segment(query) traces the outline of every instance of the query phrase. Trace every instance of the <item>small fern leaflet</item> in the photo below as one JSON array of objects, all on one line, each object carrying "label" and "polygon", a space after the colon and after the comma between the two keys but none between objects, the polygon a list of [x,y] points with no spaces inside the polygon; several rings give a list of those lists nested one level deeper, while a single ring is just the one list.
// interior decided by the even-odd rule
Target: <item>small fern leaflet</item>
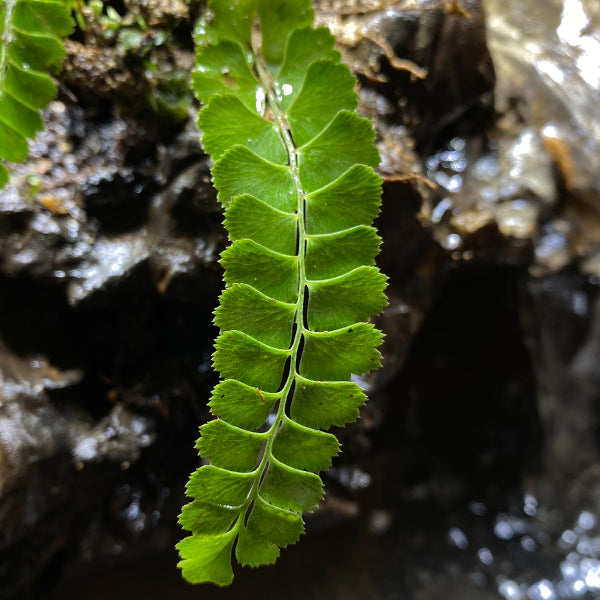
[{"label": "small fern leaflet", "polygon": [[212,0],[209,21],[200,21],[196,31],[197,53],[193,87],[204,105],[199,120],[205,149],[214,159],[213,180],[225,212],[225,223],[232,245],[221,254],[226,286],[214,317],[220,331],[213,360],[223,379],[215,387],[209,406],[218,418],[204,425],[196,448],[209,463],[192,474],[186,492],[194,500],[183,508],[180,523],[193,534],[179,543],[183,576],[190,581],[228,585],[233,579],[231,556],[234,550],[239,563],[252,566],[274,563],[281,548],[297,541],[303,531],[302,512],[312,511],[323,496],[319,471],[327,469],[340,448],[336,437],[322,430],[354,421],[366,397],[349,376],[379,367],[382,334],[367,320],[384,308],[386,279],[373,264],[381,241],[371,224],[380,207],[381,179],[372,171],[379,159],[370,122],[357,116],[353,77],[334,48],[334,39],[327,29],[311,29],[313,13],[309,0]]},{"label": "small fern leaflet", "polygon": [[32,138],[43,126],[39,113],[56,95],[56,87],[47,73],[57,72],[65,55],[61,39],[73,31],[73,23],[69,9],[60,0],[0,0],[0,189],[8,180],[8,169],[1,161],[22,162],[28,155],[27,138]]}]

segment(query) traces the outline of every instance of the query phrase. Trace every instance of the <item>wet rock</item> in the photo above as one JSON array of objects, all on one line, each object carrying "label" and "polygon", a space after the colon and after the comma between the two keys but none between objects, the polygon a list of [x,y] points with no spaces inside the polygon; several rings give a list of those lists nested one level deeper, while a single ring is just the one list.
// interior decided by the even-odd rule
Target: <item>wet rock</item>
[{"label": "wet rock", "polygon": [[139,90],[139,84],[131,73],[126,69],[124,64],[126,52],[122,47],[100,49],[84,45],[75,41],[68,40],[64,43],[67,55],[63,68],[66,82],[75,90],[86,90],[90,76],[97,83],[94,87],[94,92],[104,96],[114,92],[121,92],[131,98],[131,94]]},{"label": "wet rock", "polygon": [[0,473],[0,498],[7,496],[17,485],[23,485],[28,473],[29,468],[66,448],[67,430],[65,419],[47,402],[46,390],[71,386],[81,378],[81,373],[74,371],[70,373],[62,373],[49,365],[45,359],[37,357],[22,362],[0,343],[0,459],[3,467]]},{"label": "wet rock", "polygon": [[[532,3],[498,3],[493,0],[486,3],[490,48],[498,75],[495,105],[503,115],[499,129],[522,140],[506,157],[513,167],[498,169],[499,174],[516,172],[516,180],[527,184],[529,194],[518,193],[536,215],[530,237],[535,254],[529,271],[533,277],[527,285],[530,302],[524,304],[524,321],[538,378],[540,414],[547,438],[546,463],[551,474],[547,482],[550,486],[587,469],[599,459],[595,437],[597,382],[591,366],[597,359],[595,313],[597,278],[594,265],[598,244],[598,209],[600,197],[597,162],[600,158],[597,131],[598,125],[596,101],[600,84],[592,58],[600,41],[597,35],[600,15],[596,3],[577,0],[553,1],[544,6],[544,18],[533,20],[531,30],[521,26],[536,9]],[[519,154],[531,164],[519,166]],[[531,207],[533,195],[538,199]]]},{"label": "wet rock", "polygon": [[486,46],[484,21],[480,1],[446,3],[424,0],[413,2],[336,2],[322,1],[318,3],[317,22],[329,26],[336,35],[343,49],[345,61],[366,78],[365,85],[374,87],[394,102],[394,119],[396,123],[407,126],[419,145],[431,149],[438,134],[447,128],[452,128],[461,117],[469,113],[471,122],[482,122],[491,105],[494,82],[494,69]]},{"label": "wet rock", "polygon": [[[47,296],[49,312],[58,322],[59,339],[71,340],[65,354],[82,368],[66,370],[56,369],[42,354],[20,357],[3,344],[0,349],[0,597],[7,598],[26,588],[35,589],[49,577],[52,582],[60,573],[64,558],[85,541],[86,557],[95,565],[102,556],[135,552],[135,541],[158,548],[171,548],[176,540],[175,521],[183,499],[183,484],[195,461],[193,455],[178,476],[170,465],[170,476],[161,469],[143,467],[154,444],[162,446],[157,455],[169,456],[174,450],[173,441],[164,445],[156,441],[157,426],[164,431],[169,422],[178,423],[174,429],[187,440],[186,446],[192,445],[198,431],[190,418],[189,399],[190,390],[177,390],[175,381],[166,385],[170,397],[178,399],[179,404],[169,410],[165,392],[159,392],[157,379],[145,377],[144,404],[134,401],[133,387],[120,375],[117,387],[106,390],[106,398],[98,399],[99,387],[94,369],[106,369],[106,351],[100,348],[98,332],[87,332],[87,345],[78,344],[71,328],[61,327],[62,315],[56,313]],[[109,499],[126,484],[137,488],[133,499],[121,509],[112,509]],[[3,334],[12,337],[5,312],[7,296],[15,292],[4,284],[0,307]],[[42,333],[33,323],[34,335],[17,325],[15,333],[26,347]],[[125,344],[121,342],[113,353],[117,366],[108,367],[106,372],[114,379],[119,369]],[[105,317],[97,320],[104,339],[111,336]],[[125,335],[123,328],[116,324],[111,335]],[[142,524],[138,505],[149,512]],[[46,339],[52,339],[52,326],[45,325]],[[194,364],[186,379],[193,379],[198,366]],[[137,352],[137,359],[150,364],[147,356]],[[136,379],[131,367],[123,366],[125,372]],[[184,365],[181,357],[173,357],[174,364]],[[56,344],[52,344],[52,353],[57,354]],[[202,396],[208,395],[208,389],[202,388]],[[203,347],[195,340],[196,350]]]},{"label": "wet rock", "polygon": [[[182,124],[189,118],[188,106],[192,100],[188,76],[193,64],[193,56],[189,39],[191,27],[187,5],[180,0],[165,2],[147,0],[142,2],[125,2],[115,7],[98,11],[84,5],[78,9],[83,25],[75,36],[65,42],[66,56],[61,77],[73,96],[93,110],[102,113],[106,108],[105,99],[124,113],[145,119],[147,128],[159,127],[164,131]],[[181,45],[174,41],[179,35],[181,29],[183,33]],[[93,88],[88,84],[94,82]]]},{"label": "wet rock", "polygon": [[90,250],[90,255],[88,259],[82,261],[78,268],[72,269],[69,273],[71,280],[68,292],[69,301],[74,304],[118,281],[129,275],[133,269],[148,258],[150,250],[146,241],[146,233],[142,230],[129,235],[107,239],[100,238],[96,240]]},{"label": "wet rock", "polygon": [[[82,406],[52,402],[49,394],[54,391],[72,388],[81,382],[83,374],[80,370],[61,371],[50,365],[44,357],[35,356],[24,359],[17,357],[4,344],[0,344],[0,491],[0,521],[2,528],[0,539],[0,553],[10,552],[17,542],[31,536],[44,520],[49,528],[61,528],[71,517],[67,505],[70,489],[77,485],[74,467],[81,470],[85,463],[107,461],[129,466],[139,460],[141,449],[151,444],[154,439],[153,425],[146,417],[134,415],[122,406],[117,406],[104,418],[95,424]],[[2,581],[10,583],[9,565],[3,562]],[[62,503],[65,513],[53,514]],[[9,563],[14,563],[19,557],[13,557]],[[41,493],[43,486],[49,493]]]},{"label": "wet rock", "polygon": [[[77,303],[118,279],[128,277],[134,267],[147,264],[148,276],[163,293],[175,277],[180,285],[195,287],[196,275],[205,268],[215,271],[215,259],[219,248],[224,242],[219,213],[206,162],[193,163],[201,158],[198,129],[190,125],[168,149],[156,139],[145,139],[145,130],[136,123],[118,118],[99,124],[90,122],[80,108],[54,101],[48,112],[48,128],[33,142],[30,162],[17,166],[10,186],[0,194],[2,205],[0,225],[5,233],[0,240],[0,263],[4,272],[13,275],[29,274],[54,280],[66,288],[70,302]],[[216,273],[211,279],[218,286]]]},{"label": "wet rock", "polygon": [[[167,441],[171,424],[178,440],[159,451],[168,456],[180,443],[190,449],[197,435],[197,423],[207,419],[205,403],[212,381],[207,375],[214,332],[209,321],[221,280],[215,257],[224,241],[220,214],[208,176],[208,167],[199,147],[197,128],[173,137],[168,147],[136,122],[115,117],[104,121],[65,100],[53,103],[47,112],[49,127],[33,142],[30,162],[18,166],[10,185],[0,193],[0,335],[23,356],[37,355],[37,370],[24,365],[13,374],[0,360],[0,460],[2,468],[0,502],[1,598],[55,579],[73,549],[82,543],[91,565],[104,557],[137,552],[137,543],[159,549],[172,548],[178,536],[177,515],[184,501],[183,486],[197,459],[192,450],[179,472],[137,466],[147,461],[159,428]],[[106,504],[117,488],[126,484],[136,488],[132,501],[114,512]],[[63,365],[65,384],[59,372],[43,366],[49,363]],[[9,366],[23,361],[12,357]],[[37,373],[45,372],[43,386]]]},{"label": "wet rock", "polygon": [[[117,233],[130,230],[145,222],[148,210],[148,202],[152,189],[156,189],[157,185],[153,179],[140,177],[141,173],[135,173],[128,169],[122,169],[116,172],[98,172],[87,178],[82,187],[81,192],[86,214],[89,219],[97,220],[103,230]],[[128,207],[127,211],[118,210],[126,203]]]},{"label": "wet rock", "polygon": [[[553,0],[544,5],[544,18],[529,20],[537,9],[532,3],[512,2],[508,5],[492,0],[486,3],[490,48],[498,74],[495,103],[497,110],[513,120],[513,129],[520,129],[523,121],[530,124],[530,129],[543,145],[556,175],[554,179],[564,198],[562,209],[546,220],[549,230],[539,240],[538,274],[559,269],[567,263],[564,253],[584,258],[594,252],[598,244],[598,216],[600,192],[600,170],[599,121],[597,117],[597,99],[600,88],[596,59],[600,43],[600,13],[597,3],[583,0]],[[564,236],[564,243],[552,250],[558,239],[553,232]],[[532,23],[532,28],[525,31],[522,22]]]},{"label": "wet rock", "polygon": [[[503,113],[511,112],[513,105],[523,119],[542,130],[559,168],[571,188],[584,189],[591,187],[597,190],[599,184],[598,143],[600,131],[597,116],[597,98],[600,88],[596,59],[600,44],[600,9],[593,0],[551,0],[544,5],[543,18],[534,17],[538,6],[529,2],[500,2],[490,0],[485,4],[489,28],[489,45],[499,77],[496,93],[496,108]],[[525,21],[532,26],[526,30],[521,26]]]},{"label": "wet rock", "polygon": [[551,158],[545,149],[537,132],[531,128],[524,128],[516,138],[498,128],[498,139],[490,145],[477,138],[452,138],[445,148],[426,158],[427,176],[438,186],[423,205],[420,216],[424,223],[431,227],[434,235],[439,244],[459,259],[482,259],[527,264],[531,261],[532,249],[538,240],[540,223],[552,217],[558,198],[557,183],[553,175]]},{"label": "wet rock", "polygon": [[1,343],[0,348],[0,481],[0,557],[0,587],[3,597],[8,597],[37,576],[40,570],[67,541],[59,532],[65,520],[51,516],[62,505],[67,502],[71,477],[68,459],[68,437],[69,425],[66,417],[48,403],[47,390],[56,387],[71,386],[81,377],[80,373],[61,373],[47,364],[46,360],[36,357],[22,362]]},{"label": "wet rock", "polygon": [[70,433],[73,458],[81,469],[85,463],[107,460],[119,462],[127,468],[131,464],[139,459],[142,449],[148,447],[155,439],[152,421],[145,417],[134,415],[118,404],[108,415],[86,430],[81,430]]},{"label": "wet rock", "polygon": [[562,479],[571,477],[595,464],[600,459],[596,433],[599,415],[596,406],[600,388],[597,365],[600,358],[598,345],[599,333],[598,285],[593,283],[586,277],[570,270],[530,280],[527,287],[531,298],[530,310],[525,321],[531,352],[537,372],[539,409],[546,436],[547,467],[553,472],[552,479],[559,486]]}]

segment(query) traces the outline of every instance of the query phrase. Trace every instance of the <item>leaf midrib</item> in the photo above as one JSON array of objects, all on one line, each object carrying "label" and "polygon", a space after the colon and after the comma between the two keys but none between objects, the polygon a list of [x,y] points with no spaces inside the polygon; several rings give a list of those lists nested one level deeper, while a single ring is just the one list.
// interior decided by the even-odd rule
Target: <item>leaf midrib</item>
[{"label": "leaf midrib", "polygon": [[237,530],[242,524],[247,508],[251,506],[259,492],[260,486],[269,464],[274,458],[272,454],[273,443],[286,416],[285,411],[293,384],[298,374],[296,369],[299,361],[301,343],[306,329],[304,321],[304,307],[307,284],[305,261],[306,248],[305,195],[301,185],[297,157],[297,149],[291,136],[275,88],[274,81],[266,65],[258,48],[253,47],[252,52],[255,60],[254,65],[257,77],[268,99],[273,116],[288,155],[288,168],[291,172],[297,199],[296,205],[298,217],[297,222],[298,289],[295,321],[296,329],[290,350],[290,365],[288,377],[282,389],[274,421],[268,431],[264,451],[259,464],[255,470],[256,476],[246,500],[241,508],[239,517],[233,528]]}]

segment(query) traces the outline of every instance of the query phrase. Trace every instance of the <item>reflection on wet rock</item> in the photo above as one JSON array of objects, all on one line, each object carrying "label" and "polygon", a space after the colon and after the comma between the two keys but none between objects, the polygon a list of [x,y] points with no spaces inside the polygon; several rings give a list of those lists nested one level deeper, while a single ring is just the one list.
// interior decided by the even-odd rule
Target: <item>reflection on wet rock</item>
[{"label": "reflection on wet rock", "polygon": [[68,293],[69,301],[74,304],[82,300],[91,294],[100,290],[113,281],[117,281],[123,278],[136,266],[149,257],[149,250],[144,231],[131,235],[127,235],[120,238],[104,239],[97,239],[90,250],[90,258],[84,261],[75,269],[71,270],[69,274],[71,281]]},{"label": "reflection on wet rock", "polygon": [[489,30],[488,42],[499,77],[496,93],[496,106],[502,112],[510,112],[509,105],[518,102],[518,109],[526,120],[540,129],[546,127],[546,137],[557,141],[551,143],[559,166],[567,179],[579,189],[594,188],[598,191],[600,162],[600,122],[597,117],[597,98],[600,91],[600,74],[597,57],[600,50],[600,7],[592,0],[549,0],[544,5],[541,19],[538,4],[530,2],[488,0],[485,5]]},{"label": "reflection on wet rock", "polygon": [[528,336],[538,380],[538,405],[546,436],[547,465],[559,482],[563,477],[570,478],[574,472],[593,465],[598,458],[595,425],[597,418],[594,408],[599,391],[600,380],[597,375],[599,310],[597,285],[591,285],[588,279],[580,274],[567,271],[530,280],[528,286],[530,301],[523,313],[523,325]]},{"label": "reflection on wet rock", "polygon": [[122,466],[128,466],[139,459],[142,449],[148,447],[155,439],[152,421],[144,417],[133,414],[121,406],[116,406],[110,414],[91,427],[84,429],[82,428],[73,435],[71,441],[73,459],[78,466],[83,467],[84,463],[106,460],[120,462]]},{"label": "reflection on wet rock", "polygon": [[468,113],[477,120],[490,109],[494,80],[494,71],[485,40],[484,21],[480,1],[440,2],[436,0],[419,0],[360,2],[344,0],[320,0],[317,4],[317,23],[329,26],[336,35],[341,46],[345,61],[359,74],[365,78],[367,85],[375,84],[396,101],[395,114],[397,123],[409,126],[419,144],[431,145],[439,131]]},{"label": "reflection on wet rock", "polygon": [[[478,246],[490,246],[492,225],[512,248],[522,262],[528,260],[526,241],[532,243],[537,239],[539,221],[551,210],[556,201],[556,186],[554,181],[551,159],[534,130],[526,128],[515,138],[505,131],[496,142],[483,146],[480,139],[453,138],[446,147],[427,158],[427,176],[438,185],[438,190],[431,202],[424,205],[421,215],[425,223],[430,223],[436,238],[443,247],[450,250],[472,247],[478,253]],[[507,253],[503,247],[500,252]]]},{"label": "reflection on wet rock", "polygon": [[67,448],[67,422],[64,416],[48,403],[46,391],[71,386],[81,378],[81,372],[75,371],[62,373],[53,367],[43,358],[37,357],[22,361],[0,342],[0,452],[2,467],[0,474],[0,499],[17,485],[26,485],[28,470],[45,459]]}]

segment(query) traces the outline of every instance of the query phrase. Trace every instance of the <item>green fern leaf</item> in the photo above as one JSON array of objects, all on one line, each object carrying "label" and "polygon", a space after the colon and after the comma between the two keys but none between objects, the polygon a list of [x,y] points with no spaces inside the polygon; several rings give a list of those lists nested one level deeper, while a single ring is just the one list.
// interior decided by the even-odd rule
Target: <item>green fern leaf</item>
[{"label": "green fern leaf", "polygon": [[341,448],[335,436],[323,430],[354,421],[366,397],[351,377],[380,367],[382,334],[367,320],[384,309],[386,279],[373,264],[381,241],[372,225],[380,206],[381,180],[373,171],[379,160],[371,124],[354,112],[357,102],[353,76],[340,59],[329,30],[309,28],[313,13],[309,0],[211,0],[209,16],[196,27],[197,52],[193,87],[204,105],[199,118],[204,147],[214,160],[213,180],[225,212],[225,225],[232,243],[222,254],[226,285],[214,318],[220,330],[213,361],[223,380],[215,388],[209,404],[217,419],[204,425],[196,448],[209,463],[191,475],[186,493],[194,500],[183,508],[180,524],[193,534],[178,545],[184,577],[193,583],[210,582],[226,586],[233,578],[231,554],[243,565],[271,564],[278,558],[280,548],[296,542],[303,531],[302,513],[313,510],[324,494],[319,472],[327,469]]},{"label": "green fern leaf", "polygon": [[[61,38],[71,33],[73,24],[69,9],[59,0],[0,0],[0,159],[13,162],[22,162],[28,155],[27,138],[32,138],[43,126],[39,113],[56,95],[56,87],[47,73],[57,72],[65,55]],[[9,172],[6,166],[0,161],[0,188],[7,184]]]}]

